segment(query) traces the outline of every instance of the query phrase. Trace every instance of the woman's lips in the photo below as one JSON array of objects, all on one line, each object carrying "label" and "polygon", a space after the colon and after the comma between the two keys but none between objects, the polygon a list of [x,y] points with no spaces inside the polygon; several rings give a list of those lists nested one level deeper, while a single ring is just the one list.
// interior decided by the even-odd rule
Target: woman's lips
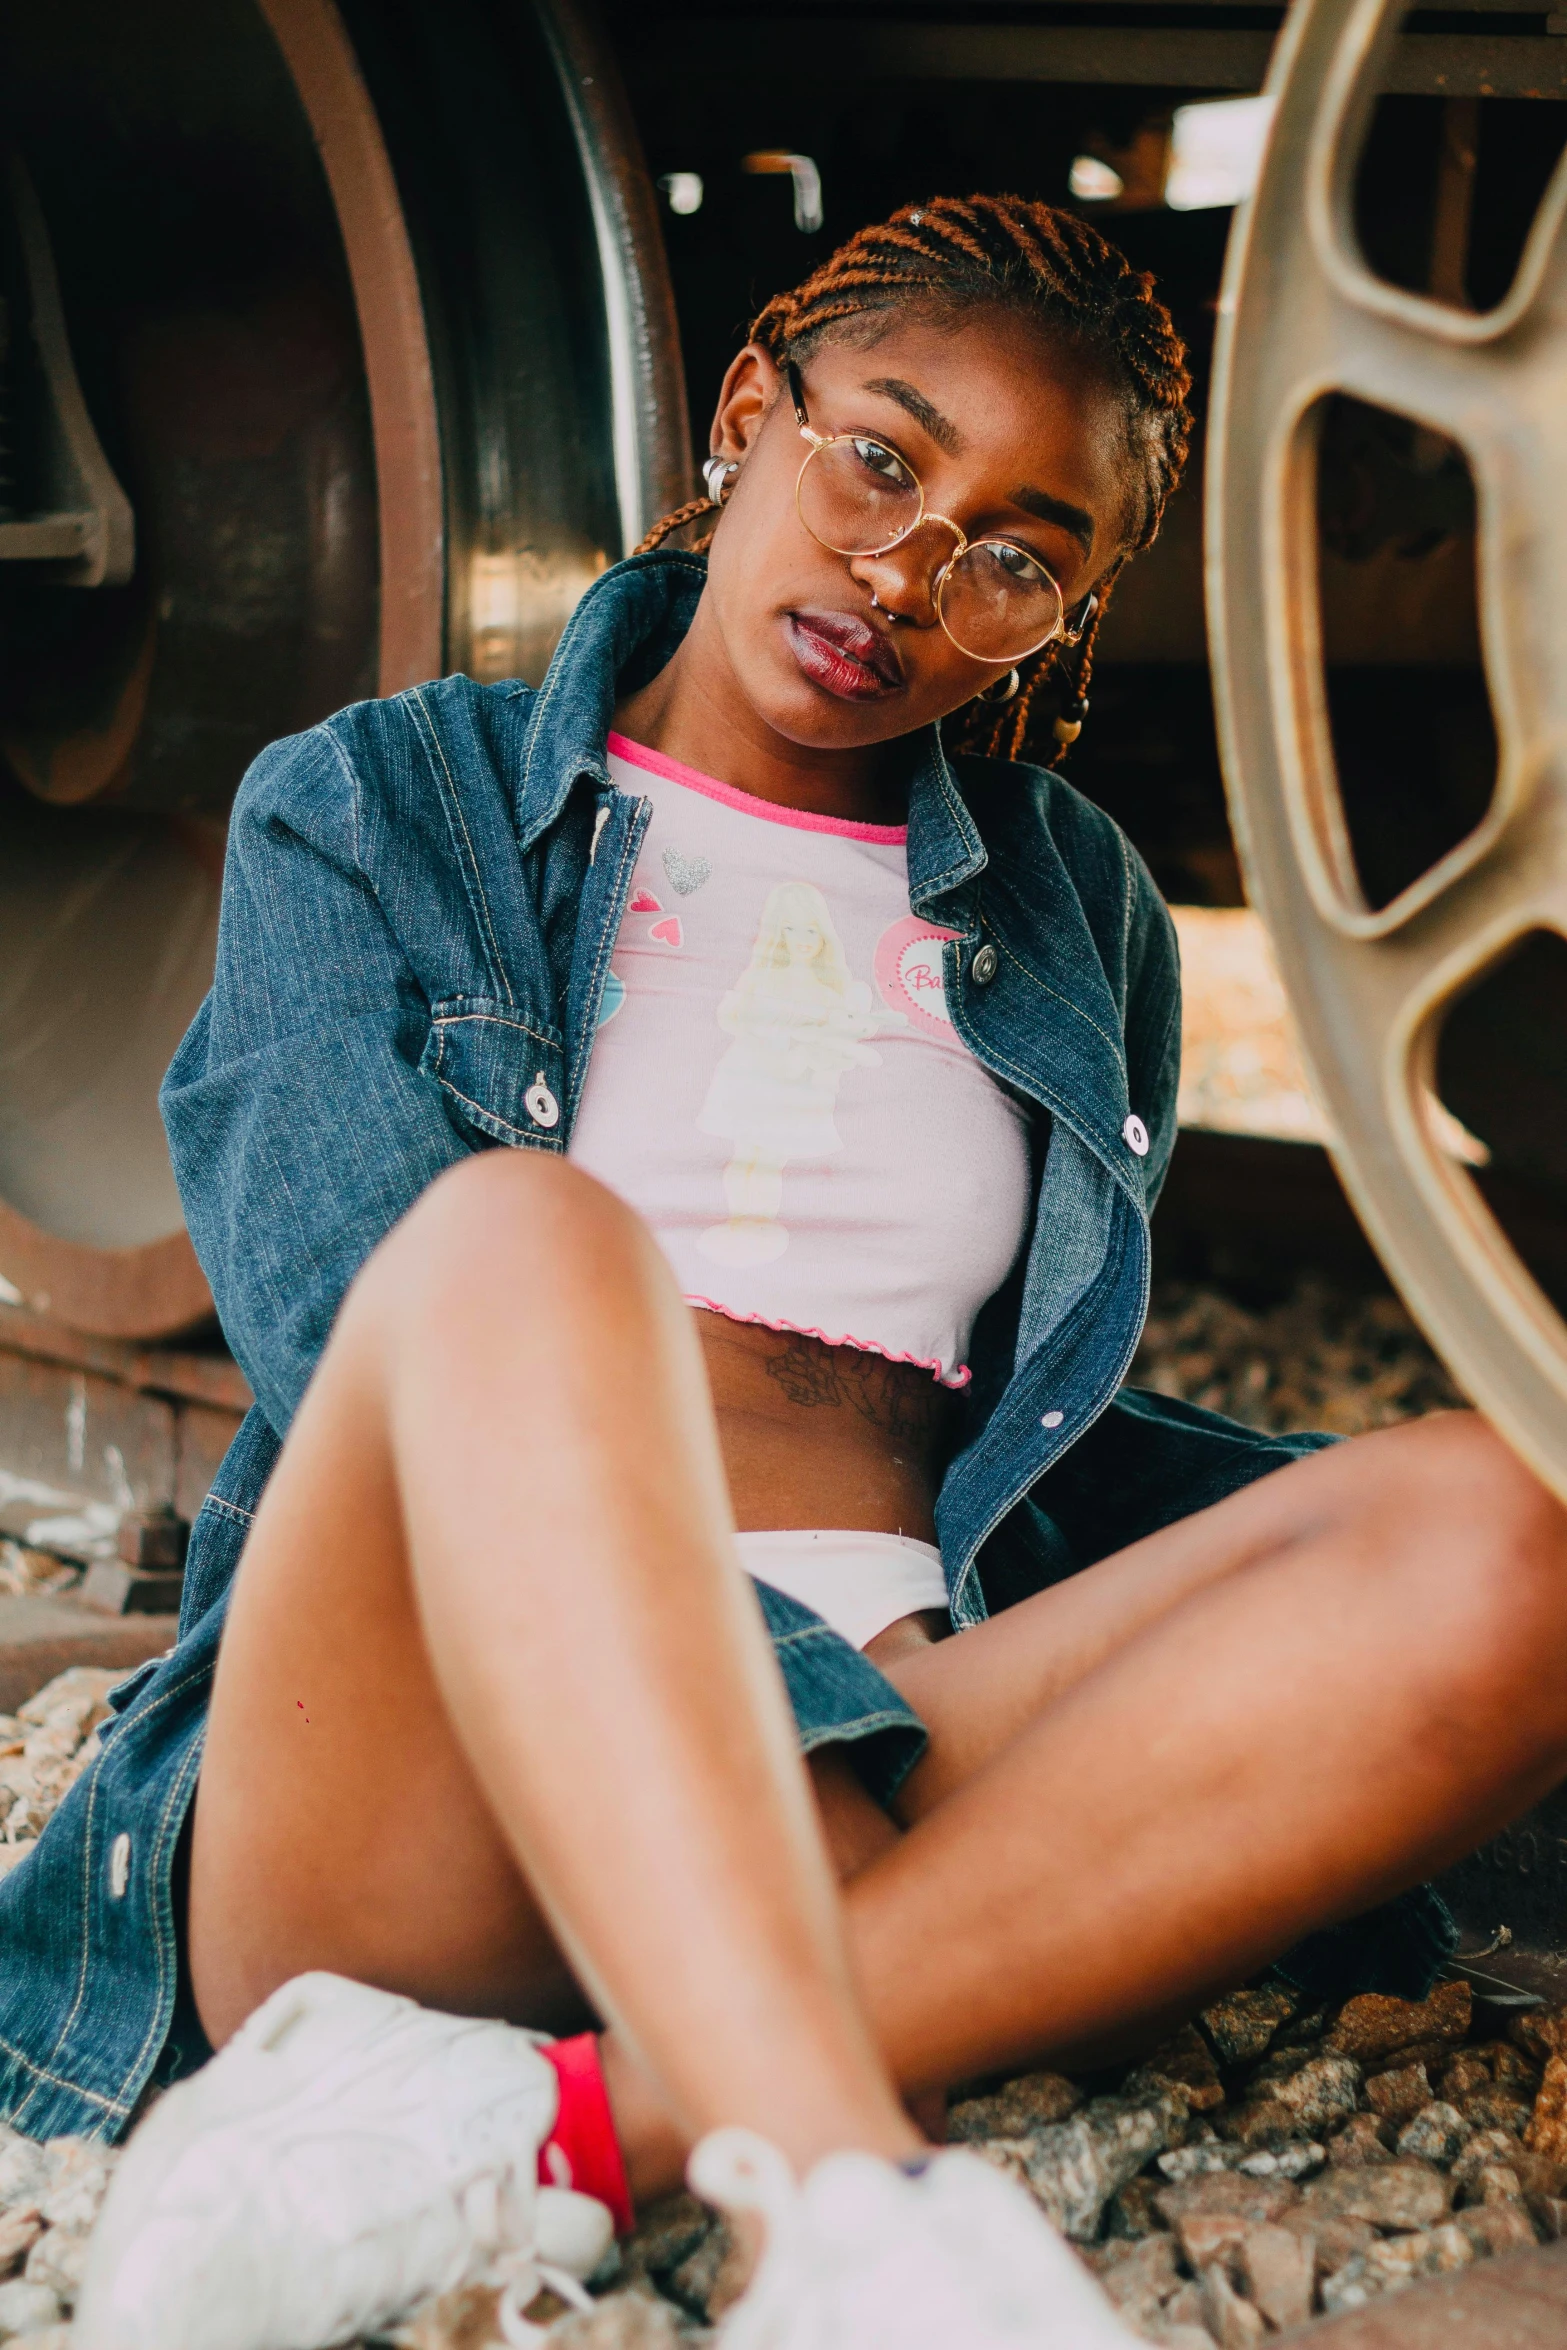
[{"label": "woman's lips", "polygon": [[786,615],[795,657],[806,676],[839,698],[859,700],[879,699],[898,689],[903,682],[901,665],[890,643],[870,625],[849,613],[802,611]]}]

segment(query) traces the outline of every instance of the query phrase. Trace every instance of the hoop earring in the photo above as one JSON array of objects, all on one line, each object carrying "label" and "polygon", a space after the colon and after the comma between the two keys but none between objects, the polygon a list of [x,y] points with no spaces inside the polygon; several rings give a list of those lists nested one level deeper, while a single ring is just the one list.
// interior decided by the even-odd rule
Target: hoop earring
[{"label": "hoop earring", "polygon": [[976,698],[992,703],[1005,703],[1015,696],[1020,687],[1020,672],[1014,666],[1006,675],[982,690]]},{"label": "hoop earring", "polygon": [[701,469],[709,499],[714,506],[723,506],[735,485],[731,477],[737,476],[740,469],[738,461],[727,461],[716,454],[704,462]]}]

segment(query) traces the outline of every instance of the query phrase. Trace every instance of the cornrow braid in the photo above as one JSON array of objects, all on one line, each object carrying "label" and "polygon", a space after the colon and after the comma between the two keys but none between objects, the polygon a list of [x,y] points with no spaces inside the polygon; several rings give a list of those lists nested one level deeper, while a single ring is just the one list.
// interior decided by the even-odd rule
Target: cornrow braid
[{"label": "cornrow braid", "polygon": [[[1125,388],[1131,446],[1141,468],[1141,495],[1129,543],[1098,589],[1098,604],[1076,648],[1054,643],[1020,667],[1019,692],[1004,705],[977,700],[957,723],[956,746],[1019,760],[1047,705],[1055,704],[1048,760],[1055,765],[1081,728],[1099,628],[1111,589],[1127,559],[1150,544],[1184,468],[1192,429],[1185,347],[1148,273],[1136,270],[1094,227],[1074,214],[1014,196],[975,195],[965,200],[943,197],[899,209],[888,221],[859,230],[798,287],[772,297],[752,323],[751,336],[777,363],[801,362],[851,320],[910,306],[957,310],[999,307],[1029,317],[1076,351],[1102,364]],[[654,527],[644,549],[713,505],[702,499]]]}]

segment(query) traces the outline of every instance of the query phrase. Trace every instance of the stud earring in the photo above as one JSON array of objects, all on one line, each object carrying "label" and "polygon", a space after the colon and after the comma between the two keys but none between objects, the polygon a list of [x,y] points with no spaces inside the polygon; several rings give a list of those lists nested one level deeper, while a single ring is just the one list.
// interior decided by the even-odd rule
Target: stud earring
[{"label": "stud earring", "polygon": [[733,490],[733,477],[738,475],[740,468],[737,461],[728,461],[715,454],[705,461],[701,469],[709,499],[714,505],[722,506]]},{"label": "stud earring", "polygon": [[1020,687],[1020,673],[1014,666],[1001,678],[982,690],[977,698],[993,703],[1004,703],[1015,696]]}]

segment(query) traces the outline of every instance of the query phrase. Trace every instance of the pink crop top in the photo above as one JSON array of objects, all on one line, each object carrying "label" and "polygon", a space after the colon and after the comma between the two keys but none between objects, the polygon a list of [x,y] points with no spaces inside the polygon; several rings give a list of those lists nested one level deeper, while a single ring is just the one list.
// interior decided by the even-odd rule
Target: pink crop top
[{"label": "pink crop top", "polygon": [[690,1305],[922,1366],[951,1388],[966,1385],[973,1317],[1010,1271],[1025,1233],[1031,1181],[1025,1115],[958,1039],[946,1010],[940,930],[909,912],[905,829],[816,817],[762,801],[612,734],[608,765],[616,786],[653,802],[606,989],[569,1155],[626,1199],[650,1224]]}]

